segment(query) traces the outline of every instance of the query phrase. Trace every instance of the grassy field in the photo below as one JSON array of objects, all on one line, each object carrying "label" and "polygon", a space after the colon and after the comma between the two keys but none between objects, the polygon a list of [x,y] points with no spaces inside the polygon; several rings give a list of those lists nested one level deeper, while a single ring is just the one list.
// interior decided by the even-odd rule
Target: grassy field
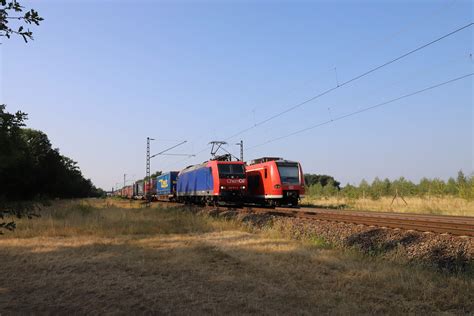
[{"label": "grassy field", "polygon": [[302,205],[309,205],[352,210],[382,211],[387,212],[417,213],[424,214],[450,215],[463,216],[474,216],[474,200],[469,200],[453,197],[404,197],[405,203],[401,198],[397,198],[392,202],[393,198],[383,197],[377,200],[373,200],[368,198],[364,199],[352,199],[332,197],[327,198],[321,197],[315,197],[307,196],[302,200]]},{"label": "grassy field", "polygon": [[366,257],[356,252],[337,250],[318,240],[304,242],[287,239],[271,229],[255,232],[239,223],[196,215],[178,208],[144,208],[138,203],[105,200],[91,200],[80,202],[59,202],[44,211],[42,218],[18,221],[18,230],[0,237],[1,274],[0,293],[0,313],[83,313],[234,314],[308,314],[329,313],[333,314],[468,313],[474,312],[474,280],[467,276],[446,275]]}]

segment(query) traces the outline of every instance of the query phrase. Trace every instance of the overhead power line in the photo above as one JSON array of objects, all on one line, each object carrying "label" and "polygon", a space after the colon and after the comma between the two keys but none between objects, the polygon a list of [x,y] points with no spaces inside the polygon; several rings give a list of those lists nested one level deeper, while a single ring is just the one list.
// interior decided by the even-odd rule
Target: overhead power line
[{"label": "overhead power line", "polygon": [[248,150],[268,144],[282,139],[290,137],[321,126],[353,116],[385,105],[419,94],[427,91],[432,90],[451,83],[467,78],[474,75],[474,72],[466,75],[449,80],[417,91],[403,95],[393,99],[371,106],[340,116],[333,119],[322,122],[296,131],[276,138],[271,139],[257,145],[252,146],[247,149]]},{"label": "overhead power line", "polygon": [[323,96],[328,94],[333,91],[338,89],[364,77],[378,70],[396,62],[425,48],[430,46],[465,29],[470,27],[474,24],[472,22],[453,31],[435,39],[404,54],[400,56],[390,60],[380,65],[350,79],[332,88],[326,90],[304,101],[294,105],[272,116],[242,130],[225,139],[226,141],[231,139],[256,127],[264,124],[272,120],[281,116]]},{"label": "overhead power line", "polygon": [[[410,22],[406,22],[404,26],[399,26],[398,30],[386,36],[373,41],[373,47],[378,47],[383,45],[397,37],[401,34],[411,29],[416,23],[420,22],[419,16]],[[441,3],[440,7],[426,15],[426,17],[434,16],[440,13],[444,13],[454,5],[458,0],[446,0],[446,3]],[[335,65],[332,67],[328,67],[324,72],[334,73],[336,77],[336,82],[339,86],[338,77],[338,73],[337,68],[341,65]],[[365,56],[365,50],[358,49],[356,53],[352,52],[351,53],[352,60],[356,59],[364,54]],[[302,86],[306,86],[311,83],[315,82],[317,78],[313,78],[305,81],[298,85]],[[286,95],[288,96],[296,91],[295,87],[287,90]],[[251,111],[253,114],[253,121],[255,124],[255,109],[259,106],[257,106]],[[251,115],[249,112],[247,116]]]},{"label": "overhead power line", "polygon": [[[225,139],[227,141],[248,131],[254,128],[264,124],[272,120],[298,108],[325,95],[346,85],[362,78],[380,69],[396,62],[427,47],[432,45],[463,30],[471,27],[474,23],[471,22],[455,30],[433,40],[404,54],[367,71],[344,82],[343,82],[336,86],[320,93],[304,101],[294,105],[289,108],[253,125],[246,128],[236,133]],[[208,150],[209,146],[207,146],[202,149],[193,154],[196,156]],[[180,162],[183,162],[191,158],[186,158]],[[321,124],[327,124],[332,121],[328,121]],[[249,149],[262,145],[262,144],[256,146],[248,148]],[[338,120],[341,118],[337,118],[334,120]]]}]

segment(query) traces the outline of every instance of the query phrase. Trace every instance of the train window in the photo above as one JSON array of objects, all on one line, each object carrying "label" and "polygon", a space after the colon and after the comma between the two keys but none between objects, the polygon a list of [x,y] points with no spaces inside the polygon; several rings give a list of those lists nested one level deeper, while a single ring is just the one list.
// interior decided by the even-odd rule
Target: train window
[{"label": "train window", "polygon": [[232,173],[237,174],[243,174],[245,173],[244,168],[245,167],[241,164],[233,164],[232,166],[231,164]]},{"label": "train window", "polygon": [[230,165],[224,164],[219,164],[218,167],[219,174],[230,174],[231,172],[231,170]]},{"label": "train window", "polygon": [[280,174],[281,182],[287,184],[299,184],[299,170],[298,165],[294,164],[276,164],[278,165],[278,169]]},{"label": "train window", "polygon": [[244,174],[244,169],[242,164],[219,164],[218,166],[218,170],[220,175],[240,175]]},{"label": "train window", "polygon": [[267,178],[268,174],[266,167],[264,170],[264,178]]}]

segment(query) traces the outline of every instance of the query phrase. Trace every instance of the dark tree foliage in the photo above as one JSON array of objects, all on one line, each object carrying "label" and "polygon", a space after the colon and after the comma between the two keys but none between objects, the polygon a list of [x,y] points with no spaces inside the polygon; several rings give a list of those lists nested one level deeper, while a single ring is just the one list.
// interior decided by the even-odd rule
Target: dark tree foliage
[{"label": "dark tree foliage", "polygon": [[25,13],[24,7],[20,5],[18,1],[13,0],[9,1],[5,0],[0,0],[0,36],[4,37],[9,38],[13,35],[17,35],[22,37],[26,44],[29,40],[33,40],[33,34],[28,27],[25,30],[25,26],[34,24],[35,25],[39,25],[43,18],[39,16],[38,12],[33,9],[27,10]]},{"label": "dark tree foliage", "polygon": [[305,174],[304,176],[305,180],[305,184],[308,186],[319,184],[323,187],[327,186],[328,185],[332,186],[338,189],[339,191],[340,187],[340,182],[335,180],[332,176],[326,175],[309,174]]},{"label": "dark tree foliage", "polygon": [[[25,216],[30,217],[35,215],[35,201],[53,198],[73,198],[93,196],[101,196],[103,192],[95,187],[89,179],[85,179],[78,167],[76,162],[60,154],[58,149],[53,149],[47,135],[40,131],[24,128],[27,115],[22,112],[12,114],[5,111],[5,105],[0,105],[0,220],[7,216],[14,216],[18,217]],[[15,227],[13,222],[0,222],[0,234],[3,229],[11,229]]]},{"label": "dark tree foliage", "polygon": [[100,193],[93,185],[90,180],[84,178],[75,161],[60,154],[58,149],[53,149],[51,144],[46,134],[40,131],[23,128],[26,115],[20,112],[12,114],[5,111],[5,105],[0,105],[0,148],[3,148],[0,152],[0,195],[3,200],[13,201],[26,200],[31,200],[35,198],[71,198],[91,196],[96,196]]},{"label": "dark tree foliage", "polygon": [[[153,173],[150,176],[151,179],[153,179],[161,175],[162,173],[162,171],[157,171]],[[147,177],[145,177],[141,180],[143,181],[147,181],[150,179]]]},{"label": "dark tree foliage", "polygon": [[[5,105],[0,105],[0,190],[8,186],[6,177],[7,171],[17,166],[18,162],[24,160],[21,154],[21,130],[27,117],[26,113],[20,112],[13,114],[5,112]],[[18,1],[14,0],[10,1],[0,0],[0,38],[5,38],[10,39],[12,35],[16,35],[21,36],[26,43],[33,38],[33,34],[28,27],[26,30],[24,26],[33,24],[38,25],[44,19],[33,9],[25,11]],[[0,191],[0,220],[2,220],[7,216],[14,216],[19,217],[26,216],[30,217],[36,214],[34,211],[36,205],[26,202],[16,203],[6,199],[7,191]],[[12,221],[8,222],[0,221],[0,235],[3,230],[13,230],[16,224]]]}]

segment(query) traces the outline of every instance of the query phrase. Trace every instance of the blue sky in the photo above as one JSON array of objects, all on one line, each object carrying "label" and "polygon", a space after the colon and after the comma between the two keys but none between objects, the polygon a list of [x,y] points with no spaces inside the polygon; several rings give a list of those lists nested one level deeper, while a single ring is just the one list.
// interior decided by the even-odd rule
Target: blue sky
[{"label": "blue sky", "polygon": [[[124,172],[129,179],[144,177],[146,136],[154,137],[152,152],[157,152],[183,140],[188,140],[175,153],[201,153],[194,158],[160,157],[152,159],[152,170],[175,170],[209,159],[208,141],[223,139],[355,76],[471,22],[473,14],[472,2],[460,0],[426,1],[42,1],[22,2],[28,7],[35,7],[45,19],[42,25],[34,28],[35,41],[26,44],[19,38],[1,44],[1,103],[6,103],[9,111],[21,109],[29,114],[29,127],[45,131],[62,153],[78,161],[83,173],[99,186],[108,189],[123,181]],[[278,156],[301,162],[305,172],[330,174],[344,183],[357,183],[362,179],[405,177],[416,181],[422,177],[448,178],[461,169],[468,173],[473,172],[473,82],[470,78],[275,142],[246,150],[245,159],[263,156]],[[473,72],[473,26],[438,43],[229,140],[228,150],[238,155],[238,146],[232,145],[241,139],[248,148],[312,125],[457,77]]]}]

